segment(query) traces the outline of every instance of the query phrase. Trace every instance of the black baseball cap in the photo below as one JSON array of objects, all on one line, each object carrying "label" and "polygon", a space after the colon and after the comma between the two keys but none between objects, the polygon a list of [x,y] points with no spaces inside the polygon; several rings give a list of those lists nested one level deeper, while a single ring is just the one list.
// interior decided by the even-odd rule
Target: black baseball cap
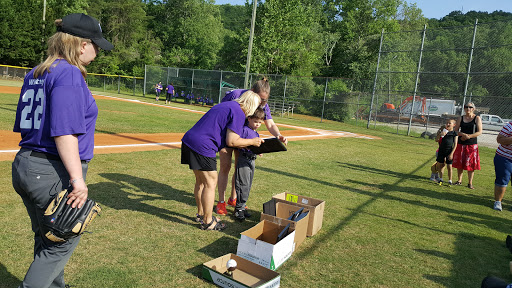
[{"label": "black baseball cap", "polygon": [[98,46],[102,49],[108,51],[113,49],[115,47],[103,37],[101,27],[99,22],[94,18],[89,16],[82,13],[73,13],[75,14],[70,14],[62,18],[62,25],[57,27],[57,31],[66,33],[75,36],[87,39],[89,39]]}]

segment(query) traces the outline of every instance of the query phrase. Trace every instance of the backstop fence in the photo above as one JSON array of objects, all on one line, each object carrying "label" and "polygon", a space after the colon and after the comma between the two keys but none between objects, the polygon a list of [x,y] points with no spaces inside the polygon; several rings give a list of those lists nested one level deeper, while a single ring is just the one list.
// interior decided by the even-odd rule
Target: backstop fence
[{"label": "backstop fence", "polygon": [[409,134],[413,131],[428,135],[435,132],[448,118],[460,118],[464,112],[463,105],[473,101],[484,123],[483,134],[478,140],[483,146],[497,147],[496,135],[512,115],[512,105],[511,101],[512,91],[512,21],[501,21],[479,24],[477,19],[473,25],[430,29],[425,26],[423,30],[386,33],[382,32],[378,59],[372,94],[367,126],[368,128],[387,127],[396,128],[397,133]]},{"label": "backstop fence", "polygon": [[[249,84],[266,77],[271,87],[271,96],[269,100],[269,105],[273,114],[286,117],[295,117],[296,114],[318,116],[321,120],[326,119],[338,121],[352,121],[357,123],[364,124],[367,116],[360,115],[360,111],[368,110],[371,98],[371,80],[361,80],[344,78],[310,77],[282,75],[273,75],[249,74]],[[179,98],[208,99],[213,103],[219,103],[228,90],[244,88],[245,73],[225,71],[153,66],[145,66],[145,94],[155,94],[155,85],[160,82],[164,88],[169,84],[173,85]]]}]

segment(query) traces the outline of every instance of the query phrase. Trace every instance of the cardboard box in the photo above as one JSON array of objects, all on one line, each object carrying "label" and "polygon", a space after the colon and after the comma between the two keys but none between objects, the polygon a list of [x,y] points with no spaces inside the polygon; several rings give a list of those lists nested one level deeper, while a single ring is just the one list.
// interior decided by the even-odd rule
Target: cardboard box
[{"label": "cardboard box", "polygon": [[[279,273],[270,270],[233,254],[227,254],[203,264],[202,271],[202,276],[204,280],[210,281],[221,287],[232,288],[250,287],[269,288],[276,288],[280,286],[280,277]],[[227,270],[226,265],[229,259],[234,259],[237,263],[237,269],[233,271],[232,277],[224,274]]]},{"label": "cardboard box", "polygon": [[[261,215],[260,220],[267,220],[282,226],[291,225],[290,227],[295,230],[295,249],[299,247],[302,243],[306,237],[309,221],[309,214],[301,220],[297,221],[287,220],[291,215],[297,211],[302,208],[296,205],[292,205],[282,202],[276,202],[273,200],[263,204],[263,212]],[[309,209],[304,208],[303,212],[309,212]]]},{"label": "cardboard box", "polygon": [[290,258],[294,250],[295,231],[291,228],[289,229],[290,233],[278,242],[277,241],[278,234],[286,227],[269,221],[263,220],[251,228],[241,233],[237,249],[237,256],[239,256],[271,270],[275,270],[288,259]]},{"label": "cardboard box", "polygon": [[325,201],[313,198],[297,195],[292,194],[290,193],[285,192],[272,196],[278,202],[283,202],[289,204],[296,205],[310,210],[309,220],[308,227],[307,236],[312,236],[316,234],[320,230],[322,226],[323,217],[325,205]]}]

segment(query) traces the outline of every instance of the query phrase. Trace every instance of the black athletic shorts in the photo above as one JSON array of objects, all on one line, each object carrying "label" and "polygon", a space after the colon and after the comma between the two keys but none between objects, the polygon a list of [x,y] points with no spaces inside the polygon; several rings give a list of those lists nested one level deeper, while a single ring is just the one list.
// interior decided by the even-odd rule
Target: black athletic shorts
[{"label": "black athletic shorts", "polygon": [[172,94],[171,93],[167,93],[166,96],[166,101],[171,101],[171,98]]},{"label": "black athletic shorts", "polygon": [[436,161],[440,163],[452,164],[453,162],[453,158],[450,160],[448,160],[448,156],[450,155],[451,151],[443,151],[439,150],[439,152],[437,154]]},{"label": "black athletic shorts", "polygon": [[217,161],[216,157],[207,157],[199,154],[191,149],[185,144],[182,141],[181,152],[181,164],[188,164],[191,170],[212,171],[217,171]]}]

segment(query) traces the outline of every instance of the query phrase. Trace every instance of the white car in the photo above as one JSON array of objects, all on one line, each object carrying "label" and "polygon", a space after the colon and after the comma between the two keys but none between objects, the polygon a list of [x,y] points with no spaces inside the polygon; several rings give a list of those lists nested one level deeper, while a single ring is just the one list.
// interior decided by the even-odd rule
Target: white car
[{"label": "white car", "polygon": [[500,116],[487,114],[482,114],[480,115],[482,122],[483,130],[501,131],[504,125],[508,123],[508,121],[503,120]]}]

